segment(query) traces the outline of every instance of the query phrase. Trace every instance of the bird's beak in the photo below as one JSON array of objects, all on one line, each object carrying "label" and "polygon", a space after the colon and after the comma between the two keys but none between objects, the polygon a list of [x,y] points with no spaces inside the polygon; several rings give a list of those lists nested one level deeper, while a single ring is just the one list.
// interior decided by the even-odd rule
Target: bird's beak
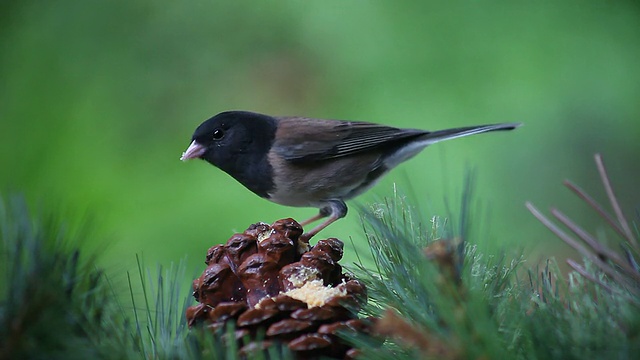
[{"label": "bird's beak", "polygon": [[186,151],[182,153],[182,155],[180,159],[182,161],[186,161],[191,159],[198,158],[204,154],[206,150],[206,147],[198,143],[194,140],[189,146],[186,150]]}]

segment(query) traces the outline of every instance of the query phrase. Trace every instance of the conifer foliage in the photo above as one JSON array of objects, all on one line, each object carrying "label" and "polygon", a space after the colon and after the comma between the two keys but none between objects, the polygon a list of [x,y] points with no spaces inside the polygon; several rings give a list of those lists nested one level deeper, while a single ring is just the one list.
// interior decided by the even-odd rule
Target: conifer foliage
[{"label": "conifer foliage", "polygon": [[552,258],[540,265],[528,265],[519,253],[485,254],[475,246],[483,235],[470,230],[470,184],[464,194],[461,214],[425,217],[415,210],[416,200],[396,195],[361,210],[365,232],[352,237],[367,237],[368,253],[359,253],[359,263],[339,265],[344,245],[339,239],[324,239],[311,244],[298,241],[302,228],[290,218],[270,224],[257,224],[208,251],[204,273],[192,283],[185,283],[184,264],[149,271],[140,258],[138,274],[129,274],[129,302],[123,302],[123,292],[96,264],[96,257],[78,251],[79,244],[92,235],[82,227],[74,227],[45,212],[31,213],[20,196],[0,200],[0,359],[282,359],[359,357],[365,359],[588,359],[597,358],[634,359],[640,351],[640,238],[637,227],[622,211],[600,156],[596,156],[596,167],[614,215],[569,180],[564,184],[602,217],[602,223],[584,227],[555,208],[549,218],[529,202],[526,206],[545,227],[575,250],[580,257],[566,260],[573,270],[565,276]]}]

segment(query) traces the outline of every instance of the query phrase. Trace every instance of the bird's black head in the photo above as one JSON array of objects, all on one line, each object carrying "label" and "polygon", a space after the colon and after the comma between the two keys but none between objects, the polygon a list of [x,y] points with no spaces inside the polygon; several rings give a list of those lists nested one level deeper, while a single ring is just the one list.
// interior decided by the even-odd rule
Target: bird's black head
[{"label": "bird's black head", "polygon": [[[271,184],[264,176],[271,176],[271,170],[267,159],[268,153],[274,140],[277,127],[277,120],[269,116],[255,113],[240,111],[226,111],[218,114],[207,120],[197,127],[193,135],[191,144],[181,157],[183,161],[196,158],[201,158],[225,171],[248,188],[262,196]],[[259,174],[261,171],[264,175]]]}]

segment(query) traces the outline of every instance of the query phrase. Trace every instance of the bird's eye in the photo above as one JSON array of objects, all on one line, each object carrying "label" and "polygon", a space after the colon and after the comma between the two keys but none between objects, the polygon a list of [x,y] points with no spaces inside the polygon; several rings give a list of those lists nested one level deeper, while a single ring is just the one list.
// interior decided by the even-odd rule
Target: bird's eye
[{"label": "bird's eye", "polygon": [[215,140],[219,140],[223,138],[224,136],[224,132],[222,130],[218,129],[217,129],[213,132],[212,139]]}]

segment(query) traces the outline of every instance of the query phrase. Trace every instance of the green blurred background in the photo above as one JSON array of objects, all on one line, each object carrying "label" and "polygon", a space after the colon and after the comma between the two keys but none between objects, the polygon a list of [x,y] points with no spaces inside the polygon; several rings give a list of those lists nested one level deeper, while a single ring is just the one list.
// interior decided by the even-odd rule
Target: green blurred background
[{"label": "green blurred background", "polygon": [[[640,152],[640,7],[636,1],[572,1],[560,2],[468,1],[464,2],[300,1],[54,1],[0,1],[0,192],[24,192],[32,203],[70,215],[92,218],[99,243],[105,265],[118,274],[135,267],[135,254],[142,254],[148,264],[175,262],[186,256],[194,273],[202,269],[206,249],[255,222],[291,217],[301,220],[316,213],[315,209],[284,208],[256,197],[224,173],[202,162],[183,163],[178,160],[197,124],[223,110],[242,109],[273,114],[370,121],[398,126],[431,129],[500,122],[520,121],[526,125],[514,132],[484,135],[439,144],[398,168],[359,201],[364,203],[393,193],[393,183],[414,196],[425,212],[443,214],[444,197],[456,204],[467,168],[475,169],[476,224],[483,226],[481,236],[498,248],[524,248],[534,260],[568,252],[523,207],[527,199],[544,209],[555,204],[593,230],[601,227],[589,210],[560,185],[562,180],[570,177],[605,203],[592,157],[595,152],[602,152],[626,212],[633,213],[639,204]],[[320,234],[365,243],[354,205],[348,217]]]}]

